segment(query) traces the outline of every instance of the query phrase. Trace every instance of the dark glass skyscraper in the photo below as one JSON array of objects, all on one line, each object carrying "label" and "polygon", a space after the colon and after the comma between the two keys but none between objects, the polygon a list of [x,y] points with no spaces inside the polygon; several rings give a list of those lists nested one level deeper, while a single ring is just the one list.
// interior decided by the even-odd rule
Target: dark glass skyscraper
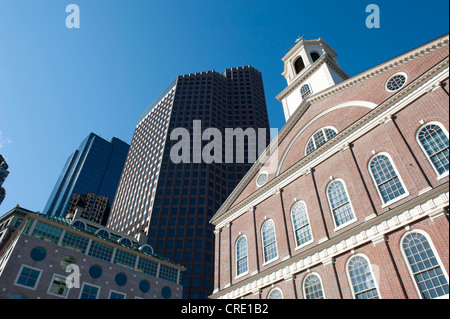
[{"label": "dark glass skyscraper", "polygon": [[93,193],[99,196],[105,196],[109,198],[111,206],[114,199],[129,148],[128,144],[116,138],[107,141],[91,132],[87,138],[82,142],[79,148],[68,159],[55,186],[51,195],[44,209],[44,213],[53,216],[64,217],[74,193],[81,194]]},{"label": "dark glass skyscraper", "polygon": [[[226,129],[249,129],[256,133],[256,139],[261,138],[264,145],[268,145],[270,139],[268,118],[261,73],[249,66],[227,69],[221,74],[214,71],[178,76],[144,113],[139,119],[107,226],[133,236],[145,231],[156,251],[186,267],[183,283],[184,298],[206,298],[213,291],[214,247],[213,226],[208,222],[251,166],[259,154],[250,154],[248,137],[239,146],[237,140],[232,149],[235,158],[227,162]],[[209,161],[202,157],[208,144],[213,140],[212,135],[204,134],[211,128],[221,135],[214,140],[224,147],[213,149],[215,161]],[[180,130],[188,133],[187,148],[179,149],[181,137],[174,133]],[[173,159],[184,151],[183,162]],[[263,129],[264,134],[259,134],[258,129]],[[171,152],[174,147],[181,152]],[[252,163],[248,158],[254,158]]]}]

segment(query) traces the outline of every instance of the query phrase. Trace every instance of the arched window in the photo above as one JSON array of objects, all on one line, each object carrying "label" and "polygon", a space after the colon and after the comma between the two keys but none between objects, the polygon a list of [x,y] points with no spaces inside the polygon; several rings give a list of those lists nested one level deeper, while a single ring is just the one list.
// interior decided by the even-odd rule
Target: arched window
[{"label": "arched window", "polygon": [[425,299],[430,299],[437,298],[449,295],[448,277],[443,273],[443,269],[435,255],[431,245],[432,245],[424,235],[418,232],[413,232],[408,234],[403,238],[402,245],[404,256],[409,267],[408,267],[415,281],[416,287],[420,292],[421,296]]},{"label": "arched window", "polygon": [[305,299],[324,299],[324,296],[322,287],[322,283],[318,275],[314,274],[309,274],[305,279],[303,284],[303,288]]},{"label": "arched window", "polygon": [[247,272],[248,272],[248,265],[247,244],[247,238],[244,236],[240,236],[236,243],[236,256],[237,270],[237,274],[238,276]]},{"label": "arched window", "polygon": [[303,201],[299,201],[292,206],[291,211],[291,215],[294,232],[296,238],[296,242],[297,246],[300,246],[307,243],[312,241],[312,235],[308,217],[306,205]]},{"label": "arched window", "polygon": [[315,52],[311,52],[310,55],[312,59],[313,63],[319,59],[320,57],[319,53]]},{"label": "arched window", "polygon": [[132,241],[129,239],[124,237],[120,239],[120,243],[121,243],[126,246],[131,247],[132,247]]},{"label": "arched window", "polygon": [[305,153],[307,155],[314,151],[314,150],[318,148],[334,137],[337,133],[337,132],[334,128],[330,127],[326,127],[321,129],[315,133],[313,135],[310,139],[307,144]]},{"label": "arched window", "polygon": [[300,92],[301,90],[301,93],[302,99],[306,99],[308,96],[312,94],[312,92],[311,88],[309,84],[306,84],[302,86]]},{"label": "arched window", "polygon": [[110,237],[109,232],[103,229],[101,229],[97,231],[97,235],[102,236],[100,237],[108,238]]},{"label": "arched window", "polygon": [[274,223],[272,220],[268,220],[263,224],[261,232],[262,232],[263,249],[264,255],[264,261],[267,262],[274,259],[278,257],[275,232]]},{"label": "arched window", "polygon": [[440,176],[449,171],[449,141],[448,134],[446,134],[440,125],[436,124],[427,124],[418,131],[417,138],[422,149],[431,163],[433,167]]},{"label": "arched window", "polygon": [[351,283],[352,289],[355,299],[379,299],[378,291],[375,285],[375,280],[369,263],[365,257],[358,255],[350,259],[347,266],[348,275]]},{"label": "arched window", "polygon": [[374,157],[370,160],[369,166],[371,174],[380,196],[385,204],[386,204],[399,197],[407,193],[397,173],[388,156],[382,154]]},{"label": "arched window", "polygon": [[279,288],[275,288],[273,289],[269,292],[269,293],[267,298],[270,299],[283,299],[283,296],[281,290]]},{"label": "arched window", "polygon": [[334,220],[337,227],[341,226],[355,219],[355,218],[345,186],[343,182],[339,180],[335,180],[328,185],[327,192],[328,199]]},{"label": "arched window", "polygon": [[295,61],[294,65],[296,74],[300,73],[305,67],[302,57],[297,57],[299,58]]},{"label": "arched window", "polygon": [[77,220],[73,222],[72,226],[73,226],[80,229],[85,230],[86,228],[86,227],[85,223],[79,220]]}]

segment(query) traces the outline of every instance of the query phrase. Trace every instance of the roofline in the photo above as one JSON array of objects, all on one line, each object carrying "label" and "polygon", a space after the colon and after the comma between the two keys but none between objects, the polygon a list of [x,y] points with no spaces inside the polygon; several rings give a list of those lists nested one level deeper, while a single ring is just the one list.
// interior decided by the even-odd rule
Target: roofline
[{"label": "roofline", "polygon": [[[272,142],[278,142],[277,148],[288,134],[311,104],[324,98],[349,88],[356,84],[366,80],[378,74],[386,72],[397,66],[400,63],[406,63],[421,56],[426,51],[433,51],[449,45],[449,34],[447,33],[416,48],[399,55],[396,57],[369,69],[330,88],[313,95],[302,101],[302,102],[277,135],[262,154],[264,154],[273,147]],[[230,209],[244,189],[259,170],[266,162],[261,163],[258,159],[228,197],[209,222],[215,226],[224,219],[224,215]],[[267,184],[260,189],[267,189]],[[251,195],[249,195],[240,202],[241,203]]]}]

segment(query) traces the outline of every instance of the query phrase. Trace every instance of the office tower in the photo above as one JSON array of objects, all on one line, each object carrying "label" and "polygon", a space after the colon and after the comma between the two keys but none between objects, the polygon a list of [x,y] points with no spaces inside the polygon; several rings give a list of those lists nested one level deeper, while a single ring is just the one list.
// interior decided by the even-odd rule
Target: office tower
[{"label": "office tower", "polygon": [[[55,186],[51,195],[44,209],[44,213],[52,216],[63,217],[66,213],[74,193],[81,194],[93,193],[99,196],[108,196],[111,206],[114,198],[123,168],[129,147],[128,144],[116,138],[107,141],[91,132],[83,141],[80,146],[68,159]],[[89,215],[85,217],[89,220]]]},{"label": "office tower", "polygon": [[[215,160],[211,161],[203,156],[208,144],[214,139],[206,136],[208,127],[222,134],[214,140],[220,144],[226,140],[225,128],[254,131],[266,146],[270,138],[267,112],[261,73],[251,66],[228,69],[221,74],[214,71],[178,76],[143,114],[138,121],[107,226],[135,237],[142,231],[148,234],[150,244],[166,257],[188,267],[183,278],[184,298],[205,298],[212,292],[214,246],[213,233],[209,220],[252,165],[248,160],[259,155],[251,153],[249,139],[232,145],[232,161],[224,159],[231,151],[226,147],[214,149]],[[178,149],[181,138],[175,133],[181,131],[190,133],[188,139],[189,152],[180,163],[172,148]],[[258,132],[257,128],[263,128],[264,134]]]},{"label": "office tower", "polygon": [[82,209],[81,217],[94,222],[105,226],[109,216],[111,206],[108,196],[99,196],[93,193],[81,194],[73,193],[69,206],[65,214],[65,217],[68,218],[75,215],[77,209]]},{"label": "office tower", "polygon": [[8,168],[9,168],[3,156],[0,153],[0,206],[6,196],[6,191],[2,186],[2,185],[6,178],[9,174]]},{"label": "office tower", "polygon": [[[274,139],[278,144],[277,169],[267,175],[265,161],[256,163],[211,220],[216,233],[215,284],[211,299],[442,299],[449,298],[449,107],[449,38],[447,34],[384,62],[336,84],[327,80],[328,66],[335,64],[329,50],[312,51],[314,63],[294,74],[284,73],[293,80],[278,98],[289,116],[286,124]],[[288,52],[289,59],[283,59],[286,70],[293,70],[299,58],[305,56],[312,43],[319,44],[322,40],[301,40]],[[306,93],[296,104],[284,103],[294,91]],[[323,84],[318,82],[317,72],[322,73]]]}]

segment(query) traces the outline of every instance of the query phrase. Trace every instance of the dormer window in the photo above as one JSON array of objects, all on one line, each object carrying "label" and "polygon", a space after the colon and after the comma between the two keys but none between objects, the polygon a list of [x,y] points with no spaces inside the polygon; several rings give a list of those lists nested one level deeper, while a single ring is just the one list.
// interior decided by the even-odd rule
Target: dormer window
[{"label": "dormer window", "polygon": [[313,63],[319,59],[320,57],[319,53],[315,52],[311,52],[310,56],[311,56]]},{"label": "dormer window", "polygon": [[305,67],[302,57],[298,57],[294,64],[296,74],[300,73]]}]

